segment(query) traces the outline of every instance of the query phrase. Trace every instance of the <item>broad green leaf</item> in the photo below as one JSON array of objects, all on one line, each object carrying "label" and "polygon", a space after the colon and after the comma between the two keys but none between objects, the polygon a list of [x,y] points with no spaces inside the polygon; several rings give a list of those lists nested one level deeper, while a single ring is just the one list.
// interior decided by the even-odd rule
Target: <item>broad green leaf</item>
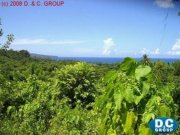
[{"label": "broad green leaf", "polygon": [[134,134],[134,130],[136,129],[134,129],[137,119],[137,117],[134,112],[128,112],[126,118],[126,122],[124,128],[124,132],[128,135],[133,135]]},{"label": "broad green leaf", "polygon": [[152,135],[152,132],[151,132],[149,127],[147,127],[143,124],[141,124],[139,128],[139,135]]},{"label": "broad green leaf", "polygon": [[145,82],[143,82],[143,84],[142,91],[140,96],[135,96],[135,103],[136,105],[140,103],[139,102],[148,94],[150,88],[150,84],[149,84]]},{"label": "broad green leaf", "polygon": [[126,58],[125,58],[120,67],[121,70],[125,72],[126,72],[127,75],[133,75],[135,71],[135,69],[137,65],[137,63],[135,59],[128,57]]},{"label": "broad green leaf", "polygon": [[134,100],[134,94],[133,90],[131,86],[127,86],[125,90],[125,98],[128,103],[132,103]]},{"label": "broad green leaf", "polygon": [[117,135],[115,130],[111,129],[109,129],[107,133],[107,135]]},{"label": "broad green leaf", "polygon": [[135,76],[137,80],[140,80],[141,77],[145,77],[146,76],[151,72],[151,68],[149,66],[145,66],[141,65],[137,67],[135,71]]},{"label": "broad green leaf", "polygon": [[163,105],[159,107],[159,117],[170,117],[171,113],[171,112],[168,106],[164,105]]},{"label": "broad green leaf", "polygon": [[147,123],[146,124],[150,122],[150,120],[155,118],[155,117],[154,113],[145,113],[143,116],[143,121],[142,119],[143,123]]}]

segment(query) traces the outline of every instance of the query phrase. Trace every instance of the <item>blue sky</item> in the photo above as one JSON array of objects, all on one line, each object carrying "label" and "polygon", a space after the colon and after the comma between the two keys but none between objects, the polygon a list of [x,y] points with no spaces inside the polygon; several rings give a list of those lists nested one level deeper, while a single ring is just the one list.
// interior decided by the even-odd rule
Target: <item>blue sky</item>
[{"label": "blue sky", "polygon": [[12,32],[15,36],[15,40],[11,47],[12,49],[17,50],[25,49],[32,53],[61,56],[66,57],[124,57],[128,56],[135,57],[140,57],[144,54],[147,54],[151,57],[169,57],[180,58],[180,16],[177,16],[177,12],[180,11],[180,2],[175,2],[172,0],[64,0],[64,5],[55,7],[44,7],[46,6],[38,7],[0,7],[0,16],[2,20],[4,36]]}]

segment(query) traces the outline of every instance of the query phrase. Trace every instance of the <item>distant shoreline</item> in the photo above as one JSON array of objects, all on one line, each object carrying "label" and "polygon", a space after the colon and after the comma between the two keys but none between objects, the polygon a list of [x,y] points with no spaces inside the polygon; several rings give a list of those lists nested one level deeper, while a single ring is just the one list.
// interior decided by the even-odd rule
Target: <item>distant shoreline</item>
[{"label": "distant shoreline", "polygon": [[[58,57],[58,60],[66,60],[81,61],[86,62],[97,63],[112,64],[116,63],[121,62],[125,59],[123,58],[114,58],[98,57]],[[172,58],[150,58],[150,60],[154,62],[160,60],[164,62],[168,62],[171,63],[176,61],[180,61],[180,59]],[[142,60],[142,58],[134,58],[138,61]]]},{"label": "distant shoreline", "polygon": [[[60,61],[68,60],[73,61],[79,61],[84,62],[97,63],[108,64],[112,64],[120,62],[121,62],[125,59],[122,57],[117,58],[119,57],[63,57],[53,56],[45,55],[35,54],[31,54],[31,57],[36,58],[48,59]],[[160,60],[164,62],[168,62],[171,63],[176,61],[180,61],[180,58],[150,58],[150,60],[154,62]],[[134,58],[138,61],[139,61],[143,58]]]}]

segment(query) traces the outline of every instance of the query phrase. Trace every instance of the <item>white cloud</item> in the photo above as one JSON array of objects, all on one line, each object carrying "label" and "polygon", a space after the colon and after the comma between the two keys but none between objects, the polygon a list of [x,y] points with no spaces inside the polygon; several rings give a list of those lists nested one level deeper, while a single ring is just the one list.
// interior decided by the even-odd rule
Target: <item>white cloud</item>
[{"label": "white cloud", "polygon": [[144,48],[143,48],[140,53],[143,54],[149,54],[150,52],[148,49]]},{"label": "white cloud", "polygon": [[160,54],[160,50],[161,49],[157,48],[153,51],[146,49],[148,48],[143,48],[140,53],[143,54],[152,55],[156,55]]},{"label": "white cloud", "polygon": [[168,51],[167,54],[172,55],[180,55],[180,51]]},{"label": "white cloud", "polygon": [[160,50],[161,49],[157,48],[155,50],[150,53],[156,55],[160,54]]},{"label": "white cloud", "polygon": [[180,39],[177,39],[174,45],[173,45],[171,50],[167,52],[168,54],[173,55],[180,55]]},{"label": "white cloud", "polygon": [[174,6],[173,0],[155,0],[155,4],[160,7],[163,8],[173,8]]},{"label": "white cloud", "polygon": [[25,38],[21,39],[17,39],[12,43],[15,45],[69,45],[80,44],[84,42],[82,41],[68,40],[55,40],[41,39],[32,39]]},{"label": "white cloud", "polygon": [[115,46],[115,44],[112,38],[108,38],[104,40],[104,46],[103,51],[103,55],[111,55],[112,53],[116,51]]},{"label": "white cloud", "polygon": [[180,39],[176,40],[176,43],[173,45],[172,50],[175,51],[180,51]]}]

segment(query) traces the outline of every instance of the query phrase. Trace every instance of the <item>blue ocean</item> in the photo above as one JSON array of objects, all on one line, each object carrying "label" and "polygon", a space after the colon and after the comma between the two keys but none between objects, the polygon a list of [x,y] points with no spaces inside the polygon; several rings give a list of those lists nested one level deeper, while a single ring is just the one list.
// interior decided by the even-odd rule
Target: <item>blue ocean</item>
[{"label": "blue ocean", "polygon": [[[125,59],[123,58],[116,58],[110,57],[112,58],[102,57],[58,57],[57,60],[66,60],[79,61],[84,62],[97,63],[110,64],[119,63],[117,62],[121,62]],[[150,60],[154,62],[159,60],[162,61],[169,63],[175,62],[176,61],[180,61],[180,57],[179,59],[177,58],[151,58]],[[139,61],[142,59],[140,58],[136,58],[137,61]]]}]

